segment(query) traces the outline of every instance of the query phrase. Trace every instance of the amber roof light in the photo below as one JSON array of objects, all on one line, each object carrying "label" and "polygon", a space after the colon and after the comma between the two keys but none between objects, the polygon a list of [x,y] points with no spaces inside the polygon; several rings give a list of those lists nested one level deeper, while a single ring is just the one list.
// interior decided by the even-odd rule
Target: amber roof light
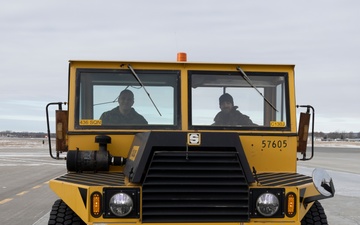
[{"label": "amber roof light", "polygon": [[177,61],[180,62],[186,62],[187,60],[187,54],[183,52],[179,52],[178,54],[177,52]]}]

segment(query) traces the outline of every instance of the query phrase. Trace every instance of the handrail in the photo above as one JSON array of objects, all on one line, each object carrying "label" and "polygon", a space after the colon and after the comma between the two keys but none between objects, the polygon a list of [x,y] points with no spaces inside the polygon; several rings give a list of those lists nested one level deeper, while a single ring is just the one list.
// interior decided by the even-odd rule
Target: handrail
[{"label": "handrail", "polygon": [[59,156],[59,152],[56,153],[56,157],[54,156],[52,152],[51,141],[51,134],[50,129],[49,116],[48,109],[50,105],[58,105],[58,110],[62,110],[62,106],[63,104],[65,105],[68,103],[64,102],[51,102],[46,105],[46,111],[47,127],[48,140],[49,146],[49,153],[51,157],[51,158],[56,159],[67,159],[65,158],[60,158]]},{"label": "handrail", "polygon": [[311,108],[312,112],[312,139],[311,143],[312,141],[311,148],[311,156],[310,158],[306,158],[306,151],[303,155],[303,158],[299,160],[305,161],[310,160],[314,157],[314,126],[315,122],[314,124],[315,116],[315,109],[310,105],[296,105],[297,108],[301,107],[303,108],[307,108],[307,112],[308,114]]}]

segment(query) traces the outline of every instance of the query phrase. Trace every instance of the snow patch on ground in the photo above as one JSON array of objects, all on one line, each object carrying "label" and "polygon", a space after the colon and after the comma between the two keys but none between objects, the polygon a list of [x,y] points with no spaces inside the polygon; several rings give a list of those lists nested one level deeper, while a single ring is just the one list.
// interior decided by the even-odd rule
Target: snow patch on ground
[{"label": "snow patch on ground", "polygon": [[[10,149],[14,148],[19,149],[19,148],[23,149],[34,148],[44,148],[44,147],[48,148],[49,144],[47,143],[49,143],[47,138],[26,138],[8,137],[0,137],[0,149]],[[55,144],[55,140],[51,140],[52,146],[56,145]]]},{"label": "snow patch on ground", "polygon": [[[330,147],[353,148],[360,148],[360,141],[315,141],[314,144],[315,147]],[[308,142],[308,146],[311,146],[311,142]]]}]

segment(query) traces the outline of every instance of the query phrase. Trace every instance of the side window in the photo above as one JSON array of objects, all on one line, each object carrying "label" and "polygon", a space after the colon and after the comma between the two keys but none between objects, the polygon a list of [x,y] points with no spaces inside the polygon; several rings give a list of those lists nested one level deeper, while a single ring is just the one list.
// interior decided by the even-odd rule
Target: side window
[{"label": "side window", "polygon": [[222,127],[240,129],[283,129],[287,127],[288,123],[287,109],[286,84],[286,74],[282,73],[247,73],[248,77],[252,85],[237,73],[221,72],[191,71],[189,74],[192,85],[189,91],[191,95],[191,122],[189,125],[195,127],[197,126],[208,127],[203,129],[218,129]]}]

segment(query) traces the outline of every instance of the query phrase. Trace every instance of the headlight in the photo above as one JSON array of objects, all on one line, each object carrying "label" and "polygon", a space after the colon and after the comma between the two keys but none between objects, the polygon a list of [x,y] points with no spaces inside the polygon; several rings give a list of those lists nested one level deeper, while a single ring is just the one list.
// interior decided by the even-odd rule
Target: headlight
[{"label": "headlight", "polygon": [[276,195],[275,195],[271,193],[264,193],[259,196],[256,202],[256,207],[259,213],[264,216],[272,216],[278,211],[279,207],[279,200]]},{"label": "headlight", "polygon": [[116,216],[123,217],[127,215],[132,211],[133,207],[133,201],[131,197],[128,194],[124,193],[116,193],[118,194],[114,194],[110,199],[109,203],[109,207],[112,213],[116,215]]}]

